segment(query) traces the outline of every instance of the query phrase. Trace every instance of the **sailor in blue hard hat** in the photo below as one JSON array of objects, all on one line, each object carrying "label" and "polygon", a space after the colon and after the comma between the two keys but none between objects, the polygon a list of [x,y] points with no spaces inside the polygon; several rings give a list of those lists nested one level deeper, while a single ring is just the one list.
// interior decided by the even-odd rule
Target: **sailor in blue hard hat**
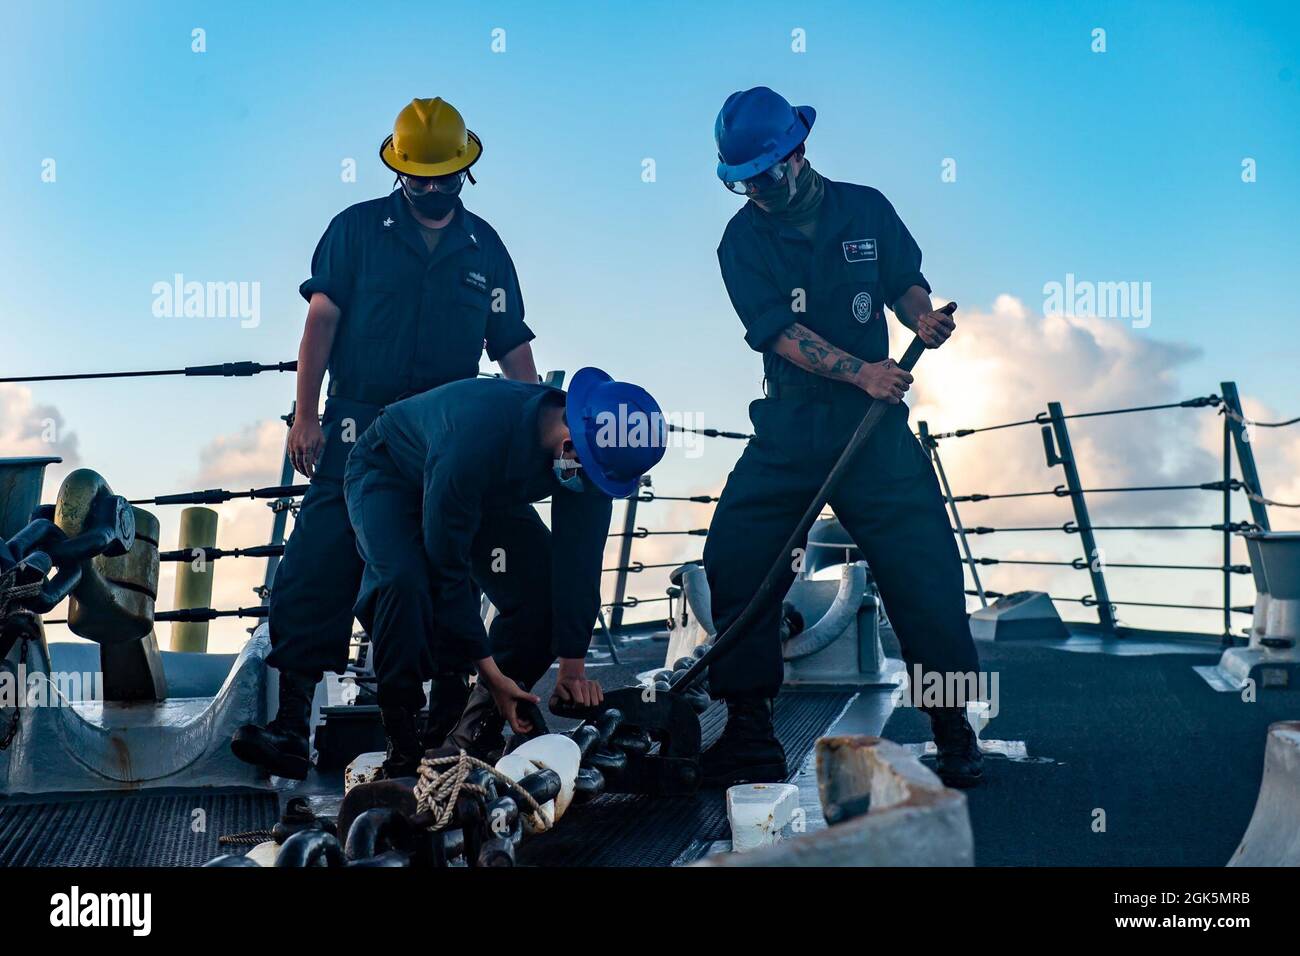
[{"label": "sailor in blue hard hat", "polygon": [[[713,621],[720,634],[739,616],[774,563],[795,564],[781,549],[872,402],[888,402],[890,411],[839,483],[829,503],[868,561],[907,661],[928,673],[977,675],[978,661],[965,613],[963,572],[942,498],[926,454],[909,431],[904,397],[912,376],[890,359],[885,309],[932,347],[940,347],[956,327],[950,316],[933,308],[918,245],[888,200],[875,188],[826,179],[811,166],[805,144],[817,115],[811,106],[794,106],[772,89],[758,87],[728,96],[716,120],[717,175],[727,189],[748,200],[727,225],[718,250],[722,278],[751,348],[763,354],[766,395],[750,406],[755,435],[729,477],[711,524],[703,557],[712,596]],[[739,649],[710,666],[710,691],[728,702],[728,723],[720,740],[703,754],[703,779],[716,785],[786,780],[785,753],[773,730],[771,704],[783,681],[779,598],[762,614]],[[938,771],[949,785],[971,786],[982,772],[977,741],[957,701],[928,709],[939,752]]]},{"label": "sailor in blue hard hat", "polygon": [[566,401],[566,420],[573,448],[573,460],[599,489],[614,498],[625,498],[636,491],[641,476],[651,469],[663,456],[667,438],[667,428],[658,404],[643,388],[629,383],[617,382],[601,370],[590,367],[577,371],[569,388]]},{"label": "sailor in blue hard hat", "polygon": [[[614,497],[626,497],[666,452],[666,429],[659,405],[643,388],[614,380],[596,368],[576,372],[569,391],[499,379],[472,379],[445,385],[386,407],[356,443],[346,467],[345,496],[365,570],[355,612],[372,640],[380,712],[390,747],[383,772],[390,777],[411,776],[427,749],[441,745],[447,733],[420,732],[416,718],[424,702],[423,683],[442,668],[468,662],[478,671],[478,683],[448,737],[450,747],[487,759],[502,747],[504,722],[525,733],[531,726],[519,707],[538,700],[529,690],[559,657],[556,696],[589,707],[604,699],[599,683],[586,677],[584,661],[600,604],[601,571]],[[497,612],[488,629],[481,616],[479,590],[489,598]],[[550,498],[550,529],[542,522],[532,504]]]},{"label": "sailor in blue hard hat", "polygon": [[[791,161],[797,149],[804,143],[816,119],[816,110],[810,106],[792,107],[783,97],[766,87],[757,87],[747,91],[733,93],[725,102],[715,122],[715,139],[718,149],[717,175],[729,189],[741,195],[750,195],[763,189],[786,182]],[[795,177],[788,177],[787,191],[792,193]]]}]

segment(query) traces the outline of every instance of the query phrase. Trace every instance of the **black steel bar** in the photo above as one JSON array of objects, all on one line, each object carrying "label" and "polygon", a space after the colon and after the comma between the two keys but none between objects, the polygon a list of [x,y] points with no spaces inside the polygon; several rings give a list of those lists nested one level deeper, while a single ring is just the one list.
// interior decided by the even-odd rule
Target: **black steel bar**
[{"label": "black steel bar", "polygon": [[1253,522],[1262,530],[1270,530],[1267,507],[1261,500],[1263,493],[1250,441],[1250,437],[1243,424],[1245,420],[1236,383],[1232,382],[1222,382],[1223,400],[1241,474],[1248,496]]},{"label": "black steel bar", "polygon": [[[1084,552],[1084,560],[1088,562],[1094,590],[1097,596],[1099,621],[1103,631],[1113,635],[1116,631],[1116,620],[1111,606],[1104,576],[1103,562],[1097,560],[1100,555],[1092,529],[1062,407],[1059,402],[1050,402],[1048,408],[1051,424],[1042,428],[1044,448],[1049,466],[1059,465],[1063,467]],[[1050,440],[1055,436],[1055,449]]]}]

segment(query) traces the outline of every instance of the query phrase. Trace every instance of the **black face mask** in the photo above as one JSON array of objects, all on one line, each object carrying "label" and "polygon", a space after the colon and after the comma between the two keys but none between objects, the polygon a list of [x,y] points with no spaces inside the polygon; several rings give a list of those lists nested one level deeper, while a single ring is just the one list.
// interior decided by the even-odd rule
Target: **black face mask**
[{"label": "black face mask", "polygon": [[435,190],[420,194],[413,194],[403,185],[403,192],[408,202],[414,210],[422,216],[429,219],[441,219],[453,210],[458,199],[458,195],[439,192]]}]

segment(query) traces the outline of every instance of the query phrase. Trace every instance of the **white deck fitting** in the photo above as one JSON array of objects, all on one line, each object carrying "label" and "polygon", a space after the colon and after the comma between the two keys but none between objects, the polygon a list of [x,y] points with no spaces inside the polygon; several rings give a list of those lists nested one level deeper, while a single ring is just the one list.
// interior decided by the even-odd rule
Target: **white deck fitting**
[{"label": "white deck fitting", "polygon": [[774,844],[790,836],[799,829],[799,788],[793,784],[781,783],[759,783],[732,786],[726,790],[726,807],[732,835],[732,849],[736,852],[746,852]]},{"label": "white deck fitting", "polygon": [[1265,753],[1264,767],[1258,799],[1248,828],[1227,866],[1300,866],[1300,721],[1275,722],[1269,729]]},{"label": "white deck fitting", "polygon": [[[785,642],[783,649],[785,664],[784,682],[790,686],[897,686],[904,663],[884,656],[879,633],[879,604],[869,582],[867,565],[862,561],[841,566],[837,579],[797,577],[783,599],[794,606],[805,620],[805,629]],[[670,623],[669,640],[663,669],[672,669],[675,662],[715,636],[710,613],[711,602],[707,578],[702,566],[685,567],[681,576],[682,599]],[[638,675],[643,681],[660,669]]]},{"label": "white deck fitting", "polygon": [[1068,632],[1052,600],[1046,593],[1037,591],[1021,591],[1001,596],[992,604],[972,612],[970,616],[971,636],[978,641],[1004,641],[1021,639],[1064,638],[1068,636]]},{"label": "white deck fitting", "polygon": [[[1245,535],[1257,589],[1262,584],[1265,590],[1257,593],[1249,646],[1225,649],[1217,666],[1196,666],[1192,668],[1214,689],[1221,692],[1239,692],[1251,681],[1260,689],[1293,687],[1300,683],[1300,532],[1252,532]],[[1276,640],[1290,641],[1288,647],[1270,647],[1265,642]]]},{"label": "white deck fitting", "polygon": [[[710,855],[694,865],[705,866],[973,866],[974,858],[973,841],[965,795],[944,787],[940,780],[899,745],[876,737],[824,737],[817,742],[819,776],[824,776],[824,767],[835,762],[833,750],[851,748],[858,756],[858,769],[865,774],[863,797],[869,796],[869,811],[841,823],[750,852]],[[830,788],[823,787],[822,808],[828,809]]]}]

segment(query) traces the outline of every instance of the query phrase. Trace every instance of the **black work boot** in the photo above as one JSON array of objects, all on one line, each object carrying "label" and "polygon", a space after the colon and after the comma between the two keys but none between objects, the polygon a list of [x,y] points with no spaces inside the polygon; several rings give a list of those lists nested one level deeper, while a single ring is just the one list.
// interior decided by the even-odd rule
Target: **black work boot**
[{"label": "black work boot", "polygon": [[464,674],[442,674],[434,677],[431,685],[429,707],[421,734],[421,743],[425,750],[437,748],[441,746],[460,720],[466,706],[470,692],[468,676]]},{"label": "black work boot", "polygon": [[459,720],[446,738],[446,748],[453,753],[463,749],[470,755],[488,762],[495,762],[504,748],[504,719],[497,709],[490,693],[485,685],[479,681],[469,693],[467,702]]},{"label": "black work boot", "polygon": [[785,752],[774,732],[772,720],[773,700],[761,697],[726,698],[728,721],[720,738],[702,753],[701,777],[703,786],[728,786],[741,783],[781,782],[787,778]]},{"label": "black work boot", "polygon": [[232,739],[231,750],[239,759],[262,768],[274,775],[297,780],[305,779],[310,765],[309,731],[313,696],[318,677],[282,669],[279,673],[279,703],[277,715],[264,727],[253,724],[245,725],[237,730]]},{"label": "black work boot", "polygon": [[381,706],[380,714],[387,741],[386,758],[382,765],[382,775],[384,779],[415,776],[424,753],[418,728],[418,712],[410,707]]},{"label": "black work boot", "polygon": [[983,756],[978,745],[978,740],[966,717],[964,708],[934,708],[926,711],[930,719],[937,750],[937,773],[947,787],[968,788],[976,786],[982,777]]}]

